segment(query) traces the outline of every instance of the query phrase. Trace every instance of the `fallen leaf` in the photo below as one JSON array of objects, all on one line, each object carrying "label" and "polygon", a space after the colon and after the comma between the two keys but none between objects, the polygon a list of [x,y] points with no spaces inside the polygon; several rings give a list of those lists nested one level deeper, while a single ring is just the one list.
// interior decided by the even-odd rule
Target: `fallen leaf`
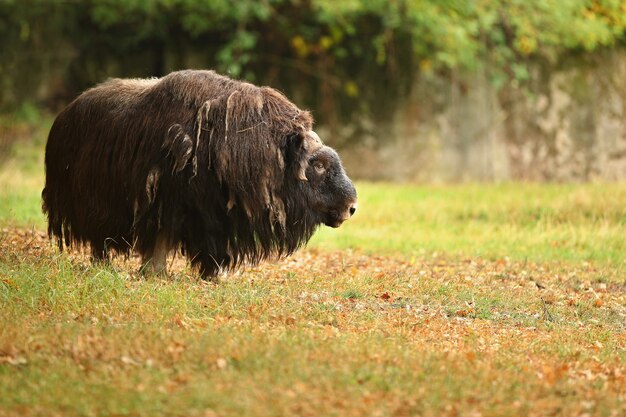
[{"label": "fallen leaf", "polygon": [[14,366],[25,365],[28,361],[23,357],[4,356],[0,357],[0,363],[7,363]]},{"label": "fallen leaf", "polygon": [[221,357],[216,360],[216,365],[218,369],[224,369],[227,367],[228,363],[226,359]]},{"label": "fallen leaf", "polygon": [[137,365],[140,363],[136,361],[128,356],[122,356],[120,359],[122,363],[130,365]]},{"label": "fallen leaf", "polygon": [[469,309],[461,309],[456,311],[455,314],[460,317],[467,317],[475,313],[475,309],[471,308],[467,308]]}]

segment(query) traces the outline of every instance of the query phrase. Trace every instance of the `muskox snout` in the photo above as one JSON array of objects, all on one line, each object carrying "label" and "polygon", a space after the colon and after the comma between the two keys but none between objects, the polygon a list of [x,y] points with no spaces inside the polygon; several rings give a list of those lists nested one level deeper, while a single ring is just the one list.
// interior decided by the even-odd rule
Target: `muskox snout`
[{"label": "muskox snout", "polygon": [[343,208],[339,210],[331,210],[328,214],[327,218],[324,222],[326,225],[335,228],[339,227],[355,213],[358,205],[354,202],[349,204]]},{"label": "muskox snout", "polygon": [[354,202],[349,203],[344,213],[343,217],[343,221],[347,220],[351,217],[353,216],[356,211],[357,207],[357,205],[356,201],[352,201]]}]

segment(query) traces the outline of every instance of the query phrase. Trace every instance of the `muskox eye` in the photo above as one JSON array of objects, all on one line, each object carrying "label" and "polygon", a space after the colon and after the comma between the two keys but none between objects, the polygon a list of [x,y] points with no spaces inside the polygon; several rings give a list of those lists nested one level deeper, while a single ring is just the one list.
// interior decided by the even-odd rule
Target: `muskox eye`
[{"label": "muskox eye", "polygon": [[317,173],[322,174],[325,172],[325,168],[324,164],[320,162],[316,162],[315,164],[314,162],[314,169],[315,169]]}]

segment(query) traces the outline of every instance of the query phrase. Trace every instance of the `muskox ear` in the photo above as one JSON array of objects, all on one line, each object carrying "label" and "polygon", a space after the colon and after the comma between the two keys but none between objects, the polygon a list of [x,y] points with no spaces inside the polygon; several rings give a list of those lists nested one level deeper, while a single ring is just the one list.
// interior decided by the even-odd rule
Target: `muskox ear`
[{"label": "muskox ear", "polygon": [[168,157],[171,161],[172,168],[172,172],[175,173],[182,171],[189,161],[193,152],[193,142],[191,138],[183,129],[181,125],[175,124],[169,128],[164,142],[161,148],[166,151]]}]

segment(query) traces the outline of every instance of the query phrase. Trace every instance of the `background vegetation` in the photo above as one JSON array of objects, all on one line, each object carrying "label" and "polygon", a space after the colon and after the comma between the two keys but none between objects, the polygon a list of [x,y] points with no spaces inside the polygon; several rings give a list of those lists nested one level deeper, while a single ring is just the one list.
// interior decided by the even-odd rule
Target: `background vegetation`
[{"label": "background vegetation", "polygon": [[619,0],[480,0],[476,1],[380,0],[239,0],[1,0],[0,5],[0,49],[4,52],[0,67],[0,109],[10,110],[27,103],[55,107],[73,97],[80,91],[110,76],[160,76],[174,69],[191,66],[210,68],[252,81],[274,85],[285,90],[303,105],[313,108],[322,122],[331,125],[365,116],[383,120],[409,92],[417,73],[423,77],[449,77],[452,72],[486,67],[494,84],[503,87],[526,82],[529,78],[530,64],[557,64],[565,56],[602,49],[623,47],[626,24],[626,3]]}]

